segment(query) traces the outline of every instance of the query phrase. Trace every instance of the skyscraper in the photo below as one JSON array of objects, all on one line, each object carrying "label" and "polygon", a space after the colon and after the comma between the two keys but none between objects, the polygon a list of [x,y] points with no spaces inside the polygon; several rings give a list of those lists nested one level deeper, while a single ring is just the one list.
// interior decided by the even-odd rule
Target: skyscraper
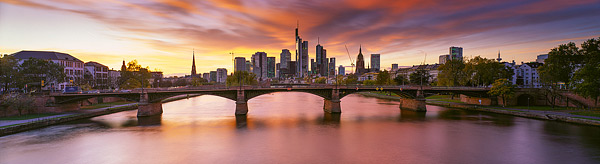
[{"label": "skyscraper", "polygon": [[280,68],[287,68],[288,61],[291,61],[291,54],[289,50],[287,49],[282,49],[282,51],[280,55]]},{"label": "skyscraper", "polygon": [[393,65],[392,63],[391,71],[395,71],[398,70],[398,64],[394,63]]},{"label": "skyscraper", "polygon": [[195,54],[193,50],[193,59],[192,64],[191,77],[195,77],[197,72],[196,71],[195,58]]},{"label": "skyscraper", "polygon": [[302,62],[301,64],[303,72],[302,71],[303,76],[302,77],[308,73],[309,56],[308,55],[308,41],[303,41],[302,44],[302,49],[303,47],[302,54]]},{"label": "skyscraper", "polygon": [[264,52],[256,52],[252,57],[253,72],[256,76],[259,81],[266,80],[267,78],[267,54]]},{"label": "skyscraper", "polygon": [[209,74],[210,72],[209,76],[210,74],[210,78],[209,82],[216,82],[217,80],[217,71],[210,71]]},{"label": "skyscraper", "polygon": [[341,64],[338,68],[338,75],[345,75],[345,67],[342,65]]},{"label": "skyscraper", "polygon": [[311,59],[311,68],[310,72],[311,76],[313,74],[318,74],[317,67],[317,62],[316,64],[315,59]]},{"label": "skyscraper", "polygon": [[249,72],[253,72],[252,68],[253,68],[252,62],[250,60],[246,60],[246,71]]},{"label": "skyscraper", "polygon": [[371,54],[371,59],[370,57],[371,61],[370,63],[371,65],[371,70],[373,70],[375,72],[379,72],[380,70],[380,54]]},{"label": "skyscraper", "polygon": [[328,63],[326,55],[326,51],[319,43],[316,47],[316,74],[317,74],[321,76],[327,76],[328,68],[327,70],[328,64],[326,63]]},{"label": "skyscraper", "polygon": [[335,60],[337,60],[333,57],[331,58],[329,58],[328,69],[328,75],[331,77],[335,76],[336,72],[334,71],[336,70],[335,67],[335,62],[336,64]]},{"label": "skyscraper", "polygon": [[450,59],[455,60],[463,60],[463,48],[461,47],[455,47],[453,46],[449,48],[449,51]]},{"label": "skyscraper", "polygon": [[267,78],[274,78],[275,76],[276,71],[275,69],[276,61],[275,63],[276,59],[275,57],[267,57]]},{"label": "skyscraper", "polygon": [[297,64],[296,73],[297,77],[304,77],[305,73],[306,75],[308,71],[308,41],[303,41],[301,37],[300,38],[298,30],[299,28],[299,22],[295,31],[296,37],[295,35],[296,43],[296,60]]},{"label": "skyscraper", "polygon": [[360,76],[361,75],[366,72],[365,69],[364,56],[363,58],[362,51],[362,46],[360,46],[359,51],[359,53],[357,57],[356,66],[356,74]]},{"label": "skyscraper", "polygon": [[219,83],[224,83],[226,82],[227,74],[227,70],[224,68],[218,68],[216,72],[216,82]]},{"label": "skyscraper", "polygon": [[235,65],[234,63],[235,67],[234,72],[242,71],[246,71],[246,62],[245,57],[235,57]]}]

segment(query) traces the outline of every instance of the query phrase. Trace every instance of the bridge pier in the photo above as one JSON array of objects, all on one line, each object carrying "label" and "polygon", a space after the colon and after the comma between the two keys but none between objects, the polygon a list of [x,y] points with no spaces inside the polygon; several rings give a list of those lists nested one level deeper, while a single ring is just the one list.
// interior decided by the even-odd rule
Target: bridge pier
[{"label": "bridge pier", "polygon": [[244,90],[239,90],[237,91],[237,95],[236,108],[235,115],[246,115],[248,113],[248,109],[247,100],[246,101]]},{"label": "bridge pier", "polygon": [[424,98],[422,90],[418,90],[420,91],[417,91],[417,95],[415,99],[406,99],[404,98],[400,99],[400,103],[399,108],[403,110],[409,110],[419,112],[426,112],[426,99]]},{"label": "bridge pier", "polygon": [[338,89],[334,89],[333,91],[332,89],[332,96],[331,100],[325,99],[324,100],[324,105],[323,110],[328,113],[341,113],[341,107],[340,103],[341,103]]},{"label": "bridge pier", "polygon": [[163,113],[162,107],[162,103],[160,101],[151,103],[152,102],[148,102],[148,94],[146,93],[144,93],[140,95],[140,102],[138,105],[137,117],[143,117],[150,116],[159,115]]},{"label": "bridge pier", "polygon": [[342,101],[338,100],[330,100],[324,99],[324,106],[323,108],[325,112],[330,113],[341,113],[341,109],[340,102]]}]

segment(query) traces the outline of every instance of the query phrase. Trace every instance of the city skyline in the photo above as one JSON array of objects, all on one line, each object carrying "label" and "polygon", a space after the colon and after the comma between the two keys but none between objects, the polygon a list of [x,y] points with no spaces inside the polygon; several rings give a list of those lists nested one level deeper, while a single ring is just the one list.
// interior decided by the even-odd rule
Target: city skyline
[{"label": "city skyline", "polygon": [[[102,2],[88,1],[52,1],[48,2],[0,0],[0,37],[0,54],[11,54],[23,50],[57,51],[74,55],[84,61],[97,61],[117,70],[123,61],[137,60],[142,65],[161,70],[167,75],[189,75],[193,48],[195,49],[197,73],[205,73],[220,68],[234,70],[230,52],[234,52],[236,56],[250,58],[252,54],[263,51],[278,61],[282,49],[294,50],[294,29],[299,21],[299,31],[304,40],[309,41],[308,52],[310,60],[316,58],[315,47],[319,43],[328,49],[327,56],[337,58],[337,64],[351,66],[344,45],[348,45],[351,57],[355,60],[360,43],[364,54],[381,54],[381,69],[388,69],[394,62],[403,67],[422,63],[426,52],[426,63],[437,63],[439,55],[448,54],[448,46],[464,47],[464,57],[478,56],[495,59],[499,49],[502,53],[503,61],[533,61],[537,55],[546,53],[556,45],[571,42],[578,44],[587,39],[600,36],[600,22],[590,21],[600,19],[600,3],[596,1],[526,1],[490,2],[468,1],[460,3],[449,2],[333,1],[308,3],[300,1],[281,3],[261,1],[246,1],[234,3],[219,1],[194,2],[184,1],[129,2],[123,1]],[[298,9],[296,13],[289,12],[290,8]],[[262,13],[251,12],[256,10],[269,11]],[[365,61],[370,61],[370,57],[365,56]]]}]

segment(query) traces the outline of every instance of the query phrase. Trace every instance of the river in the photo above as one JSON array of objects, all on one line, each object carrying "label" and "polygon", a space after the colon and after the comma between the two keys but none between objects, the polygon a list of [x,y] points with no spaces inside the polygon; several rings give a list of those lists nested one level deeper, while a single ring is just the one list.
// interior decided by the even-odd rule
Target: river
[{"label": "river", "polygon": [[289,92],[265,95],[254,98],[248,102],[249,110],[247,117],[234,117],[235,103],[230,100],[214,96],[201,96],[162,104],[164,113],[159,117],[137,118],[135,110],[122,112],[0,137],[0,164],[29,163],[35,164],[94,163],[324,163],[518,163],[530,164],[539,163],[600,163],[600,127],[573,124],[446,108],[435,106],[427,106],[428,112],[422,113],[399,110],[397,102],[353,94],[341,99],[342,115],[325,114],[322,109],[323,101],[320,97],[306,93]]}]

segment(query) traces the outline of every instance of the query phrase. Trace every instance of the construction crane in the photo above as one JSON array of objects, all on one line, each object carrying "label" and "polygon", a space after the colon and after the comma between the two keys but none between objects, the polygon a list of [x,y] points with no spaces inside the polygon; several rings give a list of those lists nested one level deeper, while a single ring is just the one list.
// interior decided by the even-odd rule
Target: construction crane
[{"label": "construction crane", "polygon": [[347,47],[345,44],[345,47],[347,51],[347,53],[351,62],[351,66],[352,68],[351,73],[354,74],[354,73],[353,70],[354,72],[354,67],[355,65],[353,60],[352,59],[351,55],[350,55]]}]

